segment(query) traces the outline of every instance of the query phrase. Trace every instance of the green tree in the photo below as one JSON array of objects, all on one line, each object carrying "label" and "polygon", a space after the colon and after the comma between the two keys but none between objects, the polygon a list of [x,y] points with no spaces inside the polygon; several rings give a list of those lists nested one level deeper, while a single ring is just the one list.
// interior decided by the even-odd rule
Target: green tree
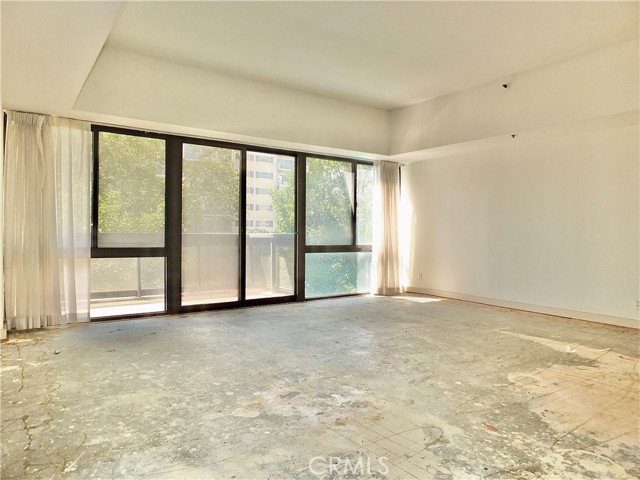
[{"label": "green tree", "polygon": [[286,173],[283,181],[282,186],[273,188],[270,192],[275,214],[275,229],[276,233],[290,233],[296,231],[295,220],[295,173],[293,170]]},{"label": "green tree", "polygon": [[162,233],[164,229],[165,157],[164,140],[101,132],[99,138],[99,233]]},{"label": "green tree", "polygon": [[[99,231],[106,233],[164,233],[165,203],[165,141],[158,139],[100,132],[99,197]],[[186,144],[183,167],[183,222],[185,231],[195,232],[218,231],[230,231],[234,221],[238,219],[239,172],[240,152],[235,150]]]},{"label": "green tree", "polygon": [[373,175],[373,165],[358,165],[357,176],[357,244],[372,244],[372,218],[373,186],[374,182]]},{"label": "green tree", "polygon": [[193,145],[187,145],[189,151],[185,152],[183,166],[183,231],[190,233],[225,232],[238,231],[234,223],[239,217],[239,174],[240,152],[235,150]]},{"label": "green tree", "polygon": [[352,182],[350,163],[322,159],[308,158],[307,163],[306,202],[306,242],[313,245],[336,244],[350,244],[352,239],[353,192],[349,192]]}]

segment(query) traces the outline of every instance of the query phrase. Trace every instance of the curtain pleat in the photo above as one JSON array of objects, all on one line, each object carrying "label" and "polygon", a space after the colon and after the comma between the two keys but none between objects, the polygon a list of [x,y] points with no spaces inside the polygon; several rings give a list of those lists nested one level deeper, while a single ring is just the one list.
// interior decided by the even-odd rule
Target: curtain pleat
[{"label": "curtain pleat", "polygon": [[55,209],[55,175],[51,155],[46,116],[14,112],[7,112],[7,141],[5,153],[5,240],[5,310],[8,329],[28,329],[60,324],[61,319],[60,296],[56,250],[57,240]]},{"label": "curtain pleat", "polygon": [[379,295],[396,295],[402,292],[400,275],[399,240],[399,223],[398,219],[400,199],[400,165],[393,162],[381,161],[376,164],[375,177],[373,228],[374,228],[373,255],[373,293]]},{"label": "curtain pleat", "polygon": [[39,115],[8,111],[4,173],[4,249],[5,313],[8,330],[39,328],[88,318],[88,262],[89,230],[89,205],[90,131],[87,125],[80,122],[68,122]]}]

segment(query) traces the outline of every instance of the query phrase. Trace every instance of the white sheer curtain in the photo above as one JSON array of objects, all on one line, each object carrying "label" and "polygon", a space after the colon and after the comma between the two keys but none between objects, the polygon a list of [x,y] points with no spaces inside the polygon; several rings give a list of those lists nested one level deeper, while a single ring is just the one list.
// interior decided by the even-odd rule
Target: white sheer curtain
[{"label": "white sheer curtain", "polygon": [[382,161],[376,163],[373,214],[373,227],[374,231],[373,246],[373,293],[379,295],[395,295],[401,293],[399,238],[398,220],[400,200],[400,164],[392,162]]},{"label": "white sheer curtain", "polygon": [[89,126],[85,123],[51,118],[41,115],[8,111],[7,116],[7,134],[5,152],[4,199],[4,238],[5,312],[8,330],[37,328],[71,322],[88,320],[89,274],[89,175],[91,156],[91,138]]},{"label": "white sheer curtain", "polygon": [[68,323],[89,321],[90,279],[90,192],[92,140],[90,124],[61,118],[54,118],[51,122],[51,133],[53,157],[56,175],[56,189],[58,254],[63,320]]}]

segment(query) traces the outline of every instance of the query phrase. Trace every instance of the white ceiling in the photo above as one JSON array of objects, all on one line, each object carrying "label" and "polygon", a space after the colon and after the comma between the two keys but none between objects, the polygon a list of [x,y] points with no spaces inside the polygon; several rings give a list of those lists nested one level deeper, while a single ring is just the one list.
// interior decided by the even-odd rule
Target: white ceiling
[{"label": "white ceiling", "polygon": [[464,89],[635,38],[638,34],[638,2],[409,2],[389,1],[385,2],[133,2],[125,4],[107,42],[108,46],[307,91],[389,109],[404,106]]},{"label": "white ceiling", "polygon": [[[191,120],[171,126],[143,116],[120,118],[95,110],[80,110],[73,108],[102,50],[105,46],[313,93],[389,109],[412,104],[501,79],[588,52],[639,38],[639,2],[544,1],[536,2],[420,2],[341,2],[184,2],[60,1],[50,2],[1,0],[1,33],[2,107],[65,116],[78,119],[201,136],[213,135]],[[234,132],[222,132],[231,140]]]},{"label": "white ceiling", "polygon": [[14,2],[2,0],[0,4],[1,12],[1,27],[2,107],[26,111],[72,116],[73,105],[103,46],[116,20],[121,6],[120,2]]}]

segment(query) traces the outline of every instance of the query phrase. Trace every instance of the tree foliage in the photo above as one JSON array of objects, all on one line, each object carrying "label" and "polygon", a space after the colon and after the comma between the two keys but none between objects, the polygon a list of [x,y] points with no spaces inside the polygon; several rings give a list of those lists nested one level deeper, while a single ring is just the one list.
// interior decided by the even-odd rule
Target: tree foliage
[{"label": "tree foliage", "polygon": [[101,132],[99,147],[99,232],[104,233],[118,233],[122,232],[139,233],[160,233],[164,232],[165,184],[165,145],[163,140]]},{"label": "tree foliage", "polygon": [[[164,229],[165,207],[165,141],[157,139],[100,132],[99,199],[99,228],[101,232],[138,233],[162,233]],[[231,232],[239,215],[239,173],[240,151],[234,150],[185,144],[185,158],[183,166],[183,217],[184,232]]]},{"label": "tree foliage", "polygon": [[183,164],[183,231],[191,233],[222,232],[238,231],[234,223],[239,217],[239,174],[240,152],[235,150],[189,145],[192,149],[185,157]]},{"label": "tree foliage", "polygon": [[290,233],[296,231],[295,218],[295,171],[291,170],[285,174],[281,185],[270,190],[271,197],[275,214],[275,229],[276,233]]},{"label": "tree foliage", "polygon": [[357,188],[357,244],[372,244],[372,214],[373,192],[373,166],[367,165],[358,165]]},{"label": "tree foliage", "polygon": [[306,204],[306,242],[313,245],[334,244],[351,244],[352,238],[352,227],[353,201],[351,163],[320,159],[308,158],[307,163]]}]

